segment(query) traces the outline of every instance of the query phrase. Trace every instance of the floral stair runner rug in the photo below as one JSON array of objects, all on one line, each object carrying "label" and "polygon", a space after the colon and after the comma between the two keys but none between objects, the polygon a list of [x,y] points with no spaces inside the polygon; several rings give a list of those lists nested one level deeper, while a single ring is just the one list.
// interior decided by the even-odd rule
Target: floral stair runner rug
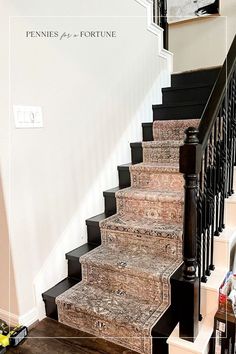
[{"label": "floral stair runner rug", "polygon": [[82,281],[59,296],[56,300],[58,308],[59,321],[65,324],[96,336],[107,338],[108,340],[143,354],[152,354],[151,330],[170,305],[170,277],[182,262],[182,223],[183,201],[183,179],[179,171],[179,147],[183,141],[185,129],[190,126],[198,126],[198,120],[182,120],[178,121],[154,121],[153,126],[154,141],[143,142],[143,163],[130,166],[131,182],[131,187],[116,192],[117,213],[101,222],[102,245],[81,257],[82,271]]}]

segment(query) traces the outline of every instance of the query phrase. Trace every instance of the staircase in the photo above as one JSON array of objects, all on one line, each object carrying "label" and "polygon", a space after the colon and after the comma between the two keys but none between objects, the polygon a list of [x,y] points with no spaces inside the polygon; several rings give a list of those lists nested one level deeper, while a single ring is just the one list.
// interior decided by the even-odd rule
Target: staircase
[{"label": "staircase", "polygon": [[86,221],[88,232],[88,243],[66,254],[68,262],[68,277],[54,287],[43,294],[47,315],[67,325],[109,340],[140,353],[168,353],[166,340],[178,322],[177,299],[181,296],[176,281],[181,270],[182,253],[183,179],[179,171],[179,147],[183,141],[185,129],[190,126],[198,126],[199,120],[220,69],[214,68],[206,70],[176,74],[172,74],[172,86],[163,90],[163,105],[153,106],[153,123],[143,123],[143,143],[131,143],[132,164],[118,166],[119,186],[104,192],[105,204],[105,212]]}]

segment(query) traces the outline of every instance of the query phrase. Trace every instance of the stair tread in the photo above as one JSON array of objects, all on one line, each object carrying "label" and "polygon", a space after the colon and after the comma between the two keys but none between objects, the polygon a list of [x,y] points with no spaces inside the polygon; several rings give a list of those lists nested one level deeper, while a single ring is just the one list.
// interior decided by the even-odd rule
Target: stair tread
[{"label": "stair tread", "polygon": [[175,107],[192,106],[198,105],[201,106],[206,104],[206,102],[204,101],[201,102],[197,101],[184,101],[182,102],[173,102],[162,104],[152,105],[153,109],[162,108]]},{"label": "stair tread", "polygon": [[118,186],[113,188],[112,188],[103,192],[103,196],[109,196],[110,194],[114,194],[115,193],[121,189],[122,189],[122,188]]},{"label": "stair tread", "polygon": [[201,88],[209,88],[209,89],[213,87],[213,84],[205,83],[206,84],[198,83],[194,83],[190,84],[190,83],[183,87],[183,86],[178,87],[173,86],[162,88],[162,91],[165,92],[174,91],[185,90]]},{"label": "stair tread", "polygon": [[94,225],[94,223],[98,223],[98,225],[100,221],[105,219],[107,217],[105,213],[101,213],[86,220],[86,225]]},{"label": "stair tread", "polygon": [[79,313],[84,312],[96,317],[100,320],[119,323],[138,328],[143,331],[145,327],[149,328],[150,325],[154,325],[156,321],[166,307],[166,304],[161,303],[153,305],[154,304],[143,303],[131,297],[124,296],[120,296],[112,292],[102,290],[94,286],[81,282],[57,298],[57,304],[68,305],[71,311],[72,310],[78,311]]},{"label": "stair tread", "polygon": [[83,245],[78,247],[71,251],[67,253],[66,254],[66,259],[71,260],[75,260],[79,261],[80,257],[85,254],[89,252],[98,246],[95,246],[97,245],[87,243]]},{"label": "stair tread", "polygon": [[51,288],[42,294],[43,299],[49,301],[54,302],[56,297],[63,293],[64,292],[78,283],[78,280],[77,280],[73,278],[67,277]]},{"label": "stair tread", "polygon": [[129,168],[130,165],[132,165],[132,163],[127,163],[125,164],[124,164],[117,166],[117,169],[125,169]]},{"label": "stair tread", "polygon": [[156,162],[141,162],[143,163],[136,164],[132,166],[131,165],[131,170],[135,172],[136,171],[151,172],[156,173],[154,172],[159,172],[161,173],[166,172],[179,173],[179,164],[177,163]]},{"label": "stair tread", "polygon": [[130,143],[130,146],[133,147],[142,147],[142,142],[134,142]]},{"label": "stair tread", "polygon": [[164,147],[164,148],[168,147],[172,147],[177,148],[183,145],[183,140],[166,140],[162,141],[155,140],[151,141],[146,141],[142,143],[143,148],[153,148]]},{"label": "stair tread", "polygon": [[182,224],[170,223],[161,223],[157,220],[143,217],[133,214],[120,214],[118,213],[108,218],[100,223],[100,227],[106,229],[115,230],[123,232],[134,232],[135,234],[139,233],[145,235],[149,234],[152,236],[164,236],[166,237],[182,239]]},{"label": "stair tread", "polygon": [[128,187],[117,192],[116,194],[116,198],[128,198],[132,199],[145,200],[159,202],[157,201],[163,202],[167,201],[169,202],[173,201],[174,203],[175,201],[182,202],[183,200],[183,191],[169,191],[149,190],[141,189],[130,187]]},{"label": "stair tread", "polygon": [[185,74],[189,75],[188,74],[198,73],[197,74],[206,72],[207,73],[214,71],[218,72],[222,67],[222,65],[215,65],[217,66],[205,67],[194,69],[185,70],[183,71],[173,72],[171,76],[181,75]]},{"label": "stair tread", "polygon": [[84,263],[92,265],[101,267],[105,269],[110,269],[114,271],[124,271],[126,275],[128,273],[140,277],[158,278],[161,282],[163,277],[164,279],[166,274],[172,274],[176,268],[180,265],[181,261],[180,259],[172,257],[168,253],[156,254],[151,254],[148,249],[145,250],[144,248],[135,250],[131,248],[130,250],[127,249],[113,248],[102,245],[80,258],[83,265]]}]

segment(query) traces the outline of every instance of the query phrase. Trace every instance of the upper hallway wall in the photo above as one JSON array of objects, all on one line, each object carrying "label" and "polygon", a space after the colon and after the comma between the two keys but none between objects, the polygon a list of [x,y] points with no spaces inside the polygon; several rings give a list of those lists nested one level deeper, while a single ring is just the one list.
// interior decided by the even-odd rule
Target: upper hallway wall
[{"label": "upper hallway wall", "polygon": [[170,49],[174,55],[174,71],[176,72],[190,70],[207,67],[217,66],[222,64],[226,56],[227,51],[236,33],[236,0],[220,0],[221,11],[220,9],[221,16],[199,18],[189,21],[176,23],[170,25]]}]

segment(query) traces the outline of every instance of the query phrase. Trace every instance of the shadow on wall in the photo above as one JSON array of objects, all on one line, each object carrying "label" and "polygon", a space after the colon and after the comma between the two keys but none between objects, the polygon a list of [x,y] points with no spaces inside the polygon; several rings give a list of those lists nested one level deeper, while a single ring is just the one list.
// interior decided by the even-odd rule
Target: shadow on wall
[{"label": "shadow on wall", "polygon": [[12,313],[18,315],[18,306],[14,275],[14,271],[12,265],[12,260],[9,241],[9,234],[7,217],[4,198],[2,184],[2,180],[0,176],[0,233],[1,237],[0,240],[1,244],[0,251],[1,271],[0,294],[0,319],[4,312]]}]

